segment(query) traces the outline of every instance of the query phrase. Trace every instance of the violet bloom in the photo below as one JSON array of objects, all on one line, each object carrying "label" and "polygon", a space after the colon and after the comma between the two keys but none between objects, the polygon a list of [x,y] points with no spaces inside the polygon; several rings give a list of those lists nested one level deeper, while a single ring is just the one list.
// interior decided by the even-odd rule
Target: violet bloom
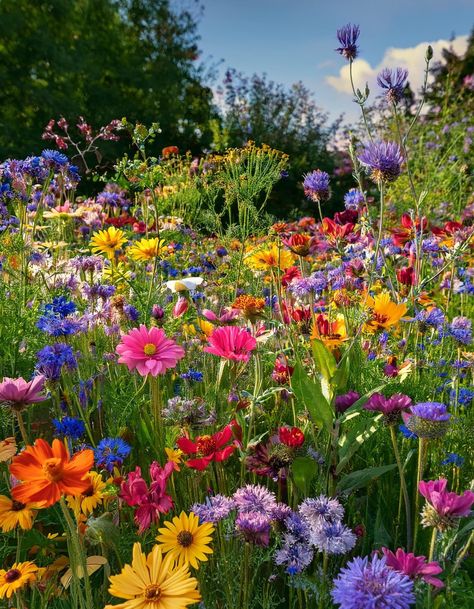
[{"label": "violet bloom", "polygon": [[262,485],[255,485],[249,484],[235,491],[233,498],[235,504],[240,512],[257,512],[263,514],[270,519],[277,505],[275,495]]},{"label": "violet bloom", "polygon": [[338,413],[343,413],[360,399],[360,394],[357,392],[352,390],[344,394],[336,397],[335,402],[335,408]]},{"label": "violet bloom", "polygon": [[191,511],[198,516],[201,522],[209,522],[215,524],[224,519],[237,507],[233,499],[218,494],[205,499],[207,501],[203,504],[196,503],[191,507]]},{"label": "violet bloom", "polygon": [[303,186],[306,197],[312,201],[322,203],[330,198],[329,174],[318,169],[304,176]]},{"label": "violet bloom", "polygon": [[344,515],[344,509],[338,500],[329,498],[324,495],[321,495],[317,498],[307,498],[299,505],[299,512],[305,521],[311,528],[316,529],[326,524],[333,524],[341,521]]},{"label": "violet bloom", "polygon": [[384,547],[383,546],[382,550],[385,557],[387,566],[397,571],[405,574],[413,580],[419,578],[432,585],[439,588],[444,587],[444,583],[440,579],[432,576],[442,573],[442,567],[436,562],[427,562],[425,556],[416,556],[412,553],[406,553],[402,548],[398,548],[395,553]]},{"label": "violet bloom", "polygon": [[344,554],[352,550],[356,543],[357,539],[356,535],[347,527],[343,523],[338,521],[333,523],[327,522],[315,529],[311,531],[310,538],[310,543],[320,551],[329,554]]},{"label": "violet bloom", "polygon": [[401,412],[412,404],[411,398],[403,394],[395,394],[389,398],[384,397],[381,393],[374,393],[369,399],[365,405],[365,409],[373,411],[378,411],[384,415],[384,422],[388,425],[394,424],[396,423]]},{"label": "violet bloom", "polygon": [[428,526],[435,527],[440,531],[444,531],[455,526],[456,520],[469,515],[474,499],[474,493],[468,489],[461,495],[446,490],[447,484],[447,479],[439,479],[434,481],[421,481],[419,484],[419,491],[427,502],[422,513],[422,524],[426,527]]},{"label": "violet bloom", "polygon": [[47,396],[43,394],[44,389],[45,377],[41,374],[36,376],[29,382],[21,377],[17,379],[13,379],[5,377],[0,384],[0,404],[4,404],[16,411],[21,411],[29,405],[47,400]]},{"label": "violet bloom", "polygon": [[408,70],[401,68],[397,68],[393,71],[390,69],[386,68],[381,71],[377,77],[377,82],[380,87],[386,91],[386,98],[391,103],[397,104],[402,99],[404,91],[407,85]]},{"label": "violet bloom", "polygon": [[259,512],[245,512],[238,515],[235,523],[237,531],[241,533],[245,541],[256,545],[265,547],[269,545],[270,527],[270,518]]},{"label": "violet bloom", "polygon": [[390,182],[395,180],[401,174],[401,165],[405,162],[399,146],[396,142],[375,141],[367,143],[363,151],[358,158],[361,163],[366,167],[370,174],[371,179],[377,183]]},{"label": "violet bloom", "polygon": [[358,50],[357,41],[360,34],[360,29],[358,25],[348,24],[337,30],[337,38],[341,46],[335,50],[338,52],[348,60],[353,61],[357,56]]},{"label": "violet bloom", "polygon": [[410,407],[410,413],[402,413],[402,417],[406,425],[411,432],[415,433],[418,437],[432,439],[442,437],[447,432],[451,415],[447,411],[447,407],[443,403],[433,402],[423,402]]}]

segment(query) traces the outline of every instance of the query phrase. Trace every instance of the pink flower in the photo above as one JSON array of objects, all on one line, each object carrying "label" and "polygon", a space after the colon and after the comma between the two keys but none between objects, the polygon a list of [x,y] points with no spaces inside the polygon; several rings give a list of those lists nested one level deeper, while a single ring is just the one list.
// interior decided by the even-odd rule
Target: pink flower
[{"label": "pink flower", "polygon": [[155,376],[165,373],[167,369],[175,367],[177,363],[185,354],[184,349],[176,344],[173,340],[168,339],[162,329],[154,327],[149,330],[144,325],[140,325],[139,329],[132,329],[128,334],[123,336],[121,343],[117,346],[116,351],[120,356],[117,362],[126,364],[130,371],[136,369],[141,376],[145,376],[148,374]]},{"label": "pink flower", "polygon": [[461,518],[466,516],[470,513],[471,507],[474,502],[474,494],[471,490],[466,490],[463,495],[458,495],[453,492],[446,491],[447,482],[446,478],[433,481],[421,481],[419,484],[419,491],[428,502],[440,516],[446,516],[450,518]]},{"label": "pink flower", "polygon": [[248,362],[251,353],[256,347],[256,340],[246,329],[236,326],[224,326],[214,330],[209,338],[209,346],[205,347],[203,351],[231,360]]},{"label": "pink flower", "polygon": [[219,317],[212,311],[208,309],[203,309],[202,312],[203,315],[207,320],[212,322],[227,323],[231,322],[239,316],[239,311],[234,309],[228,309],[224,308],[221,312]]},{"label": "pink flower", "polygon": [[0,385],[0,403],[5,403],[16,409],[21,409],[30,404],[41,402],[46,400],[47,396],[43,394],[45,378],[42,374],[34,377],[30,382],[26,381],[21,377],[17,379],[13,379],[5,377]]},{"label": "pink flower", "polygon": [[140,534],[150,527],[151,524],[159,521],[161,514],[169,512],[173,507],[173,500],[166,492],[166,485],[168,479],[174,471],[174,462],[169,462],[162,468],[155,460],[150,466],[150,473],[151,483],[149,488],[141,473],[141,468],[137,466],[134,472],[129,473],[126,480],[122,482],[121,489],[119,495],[129,506],[136,507],[134,518],[138,526]]},{"label": "pink flower", "polygon": [[189,304],[187,299],[182,297],[180,297],[177,301],[173,309],[173,315],[176,319],[177,318],[183,315],[188,309]]},{"label": "pink flower", "polygon": [[440,579],[432,576],[442,573],[442,569],[437,562],[426,562],[425,556],[416,556],[412,553],[406,553],[403,549],[398,548],[395,553],[384,547],[382,549],[385,557],[387,566],[395,570],[403,573],[413,579],[419,577],[427,583],[439,588],[443,587],[444,583]]}]

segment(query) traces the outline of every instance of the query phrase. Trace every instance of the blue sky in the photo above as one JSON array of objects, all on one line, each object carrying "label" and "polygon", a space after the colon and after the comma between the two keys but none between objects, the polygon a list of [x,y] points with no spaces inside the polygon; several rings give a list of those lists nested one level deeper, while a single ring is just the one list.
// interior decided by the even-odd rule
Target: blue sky
[{"label": "blue sky", "polygon": [[[204,13],[199,26],[201,41],[202,59],[224,60],[222,67],[231,66],[248,74],[265,72],[271,79],[288,85],[300,79],[314,92],[319,105],[334,115],[343,110],[351,115],[356,109],[351,100],[351,95],[345,91],[345,74],[340,72],[346,62],[333,50],[337,47],[335,35],[337,28],[349,22],[357,23],[361,26],[360,59],[355,67],[356,78],[361,89],[367,80],[371,86],[380,67],[403,66],[409,68],[412,83],[416,90],[422,76],[424,48],[428,42],[449,41],[454,35],[456,51],[463,52],[466,38],[474,24],[473,0],[400,0],[392,2],[385,0],[324,1],[318,0],[203,0]],[[436,59],[445,43],[439,42],[434,46]]]}]

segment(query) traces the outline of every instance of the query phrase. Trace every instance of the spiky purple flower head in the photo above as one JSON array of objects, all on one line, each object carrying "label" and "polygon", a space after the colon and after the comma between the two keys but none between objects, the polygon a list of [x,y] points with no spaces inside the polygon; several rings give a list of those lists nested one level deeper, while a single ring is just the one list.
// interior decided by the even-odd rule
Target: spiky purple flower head
[{"label": "spiky purple flower head", "polygon": [[337,30],[337,36],[340,46],[335,50],[338,52],[348,60],[353,61],[357,56],[358,50],[357,41],[360,34],[360,29],[358,25],[348,24]]},{"label": "spiky purple flower head", "polygon": [[218,494],[205,499],[206,503],[200,504],[196,503],[191,507],[191,511],[197,515],[201,522],[210,522],[215,524],[228,516],[232,510],[234,510],[236,506],[234,500],[219,494]]},{"label": "spiky purple flower head", "polygon": [[318,169],[304,176],[303,186],[306,197],[312,201],[320,203],[330,199],[329,174]]},{"label": "spiky purple flower head", "polygon": [[357,538],[353,532],[341,522],[326,522],[310,532],[310,543],[320,551],[329,554],[344,554],[352,550],[355,545]]},{"label": "spiky purple flower head", "polygon": [[233,498],[239,512],[255,512],[263,514],[268,517],[271,517],[277,506],[275,495],[262,485],[255,485],[249,484],[235,491]]},{"label": "spiky purple flower head", "polygon": [[261,546],[268,546],[271,525],[271,521],[269,517],[259,512],[244,512],[239,514],[235,522],[236,530],[241,533],[245,541]]},{"label": "spiky purple flower head", "polygon": [[377,183],[394,181],[401,174],[401,169],[404,159],[399,146],[396,142],[374,141],[366,144],[363,151],[358,158],[361,163],[368,169],[371,179]]},{"label": "spiky purple flower head", "polygon": [[403,413],[402,416],[407,427],[411,431],[421,438],[438,438],[443,436],[447,432],[451,416],[448,412],[445,404],[437,402],[425,402],[412,405],[409,413]]},{"label": "spiky purple flower head", "polygon": [[386,91],[386,97],[389,102],[396,104],[402,99],[404,91],[407,85],[408,70],[401,68],[396,68],[393,72],[390,68],[385,68],[377,75],[377,82],[380,87]]},{"label": "spiky purple flower head", "polygon": [[299,512],[303,518],[311,528],[317,528],[326,523],[331,523],[340,522],[344,515],[344,509],[337,499],[333,499],[329,498],[324,495],[321,495],[316,498],[307,498],[299,505]]}]

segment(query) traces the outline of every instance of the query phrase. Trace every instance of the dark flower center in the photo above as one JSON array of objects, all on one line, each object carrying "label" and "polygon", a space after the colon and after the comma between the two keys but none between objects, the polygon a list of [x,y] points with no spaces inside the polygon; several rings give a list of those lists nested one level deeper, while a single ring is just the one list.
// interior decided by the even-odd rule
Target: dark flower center
[{"label": "dark flower center", "polygon": [[94,494],[94,489],[92,485],[90,485],[82,494],[83,497],[92,497]]},{"label": "dark flower center", "polygon": [[21,577],[21,572],[17,569],[11,569],[5,574],[4,578],[5,582],[9,583],[13,583]]},{"label": "dark flower center", "polygon": [[11,510],[15,512],[18,512],[23,510],[26,506],[27,505],[18,501],[13,500],[12,503]]},{"label": "dark flower center", "polygon": [[161,597],[161,590],[159,586],[155,584],[153,584],[146,587],[144,596],[146,600],[153,602],[158,601]]},{"label": "dark flower center", "polygon": [[190,546],[192,544],[193,540],[193,535],[188,531],[181,531],[177,536],[177,540],[178,544],[185,548]]}]

